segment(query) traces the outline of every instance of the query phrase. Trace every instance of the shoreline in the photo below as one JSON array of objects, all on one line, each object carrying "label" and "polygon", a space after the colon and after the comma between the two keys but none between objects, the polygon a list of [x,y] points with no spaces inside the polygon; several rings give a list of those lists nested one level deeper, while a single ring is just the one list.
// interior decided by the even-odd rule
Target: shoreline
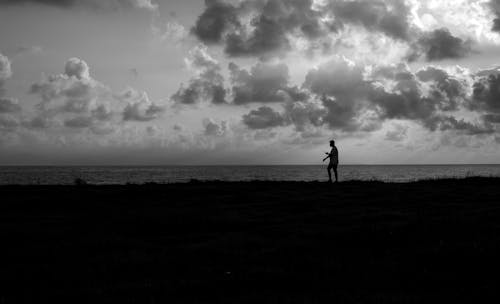
[{"label": "shoreline", "polygon": [[[187,181],[179,182],[167,182],[163,183],[159,182],[129,183],[90,183],[83,179],[77,178],[71,183],[55,184],[0,184],[0,188],[5,187],[69,187],[73,186],[102,187],[153,186],[169,186],[182,185],[203,184],[207,185],[214,184],[225,184],[229,185],[246,184],[294,184],[305,185],[330,184],[327,180],[301,181],[271,180],[243,180],[239,181],[211,180],[203,180],[194,178]],[[389,181],[373,179],[374,180],[341,180],[337,183],[332,183],[333,186],[338,185],[381,183],[382,184],[405,184],[428,183],[432,182],[441,183],[445,183],[463,181],[478,183],[485,182],[500,182],[500,176],[467,176],[465,177],[444,177],[428,178],[400,181]]]}]

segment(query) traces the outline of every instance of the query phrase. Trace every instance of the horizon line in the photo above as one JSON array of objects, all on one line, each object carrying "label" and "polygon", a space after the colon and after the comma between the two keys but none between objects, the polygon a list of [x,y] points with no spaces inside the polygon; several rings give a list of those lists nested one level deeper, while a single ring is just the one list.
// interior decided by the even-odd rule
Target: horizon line
[{"label": "horizon line", "polygon": [[[304,166],[325,166],[328,164],[0,164],[0,167],[271,167]],[[339,164],[339,166],[486,166],[491,165],[498,166],[500,163],[431,163],[427,164],[411,163],[404,163],[390,164],[382,163],[378,164],[348,163],[343,164]]]}]

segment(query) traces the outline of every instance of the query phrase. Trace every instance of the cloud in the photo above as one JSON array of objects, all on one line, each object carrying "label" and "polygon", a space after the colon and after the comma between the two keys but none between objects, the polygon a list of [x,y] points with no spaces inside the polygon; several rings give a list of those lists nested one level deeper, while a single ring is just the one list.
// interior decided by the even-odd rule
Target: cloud
[{"label": "cloud", "polygon": [[473,85],[473,97],[469,105],[470,108],[474,110],[478,110],[495,113],[500,113],[500,75],[496,74],[493,74],[479,77]]},{"label": "cloud", "polygon": [[[284,126],[293,125],[298,132],[305,132],[311,127],[326,126],[331,129],[349,133],[356,132],[371,132],[380,129],[385,120],[402,120],[413,121],[432,131],[455,131],[465,134],[488,134],[496,130],[487,120],[494,122],[497,116],[485,116],[480,120],[455,117],[456,112],[470,108],[473,76],[465,70],[458,68],[447,70],[431,66],[425,67],[415,73],[405,64],[385,66],[363,66],[352,62],[343,57],[335,58],[309,71],[303,84],[304,94],[302,100],[282,99],[283,110],[281,113],[269,107],[262,107],[243,116],[243,123],[252,129],[269,129]],[[478,82],[475,90],[476,98],[481,102],[475,102],[474,106],[480,108],[489,113],[497,109],[495,91],[489,88],[498,86],[496,78],[490,78],[490,83]],[[242,79],[250,79],[250,73],[242,73]],[[283,87],[284,81],[270,87]],[[265,87],[255,90],[261,93],[267,91]],[[248,80],[243,87],[253,87]],[[265,81],[268,86],[273,81]],[[245,102],[252,99],[246,97]]]},{"label": "cloud", "polygon": [[267,106],[263,106],[258,108],[257,110],[253,110],[249,113],[243,116],[243,123],[251,129],[257,130],[264,129],[268,129],[285,125],[285,120],[282,114]]},{"label": "cloud", "polygon": [[88,116],[79,116],[74,118],[66,120],[63,124],[67,127],[74,128],[87,128],[92,126],[93,125],[93,121],[92,117]]},{"label": "cloud", "polygon": [[313,126],[318,127],[324,125],[328,114],[328,110],[321,101],[316,100],[315,97],[307,100],[301,101],[292,101],[285,104],[284,107],[285,110],[284,115],[286,117],[286,121],[294,125],[297,131],[302,132],[307,131],[307,126]]},{"label": "cloud", "polygon": [[16,99],[10,98],[1,98],[0,96],[0,114],[3,113],[18,113],[22,111],[22,107],[21,107]]},{"label": "cloud", "polygon": [[154,37],[158,40],[162,42],[166,42],[170,43],[179,44],[185,40],[188,37],[189,33],[183,25],[174,20],[168,21],[162,24],[153,23],[151,27],[152,32]]},{"label": "cloud", "polygon": [[413,44],[413,48],[408,57],[409,61],[414,61],[423,56],[426,61],[437,61],[447,59],[458,59],[463,58],[472,53],[472,43],[470,40],[466,40],[453,36],[449,30],[445,28],[441,28],[430,32],[423,33],[421,37]]},{"label": "cloud", "polygon": [[40,81],[35,83],[31,87],[30,92],[35,95],[39,96],[41,100],[38,106],[45,111],[78,113],[89,112],[91,108],[96,107],[100,99],[106,99],[110,93],[110,89],[90,77],[89,67],[85,61],[77,58],[71,58],[66,62],[63,74],[51,75]]},{"label": "cloud", "polygon": [[240,28],[240,24],[238,18],[238,9],[232,5],[218,0],[205,0],[206,9],[198,18],[195,25],[192,29],[192,32],[203,42],[209,44],[221,42],[223,36],[231,27]]},{"label": "cloud", "polygon": [[204,129],[204,135],[208,136],[212,136],[219,137],[224,136],[228,130],[228,124],[226,121],[222,121],[218,123],[212,119],[206,119],[203,121]]},{"label": "cloud", "polygon": [[15,5],[36,4],[52,6],[67,9],[78,7],[95,10],[113,11],[120,9],[134,9],[132,8],[144,9],[153,11],[158,9],[158,4],[157,4],[150,0],[108,0],[104,1],[100,0],[0,0],[0,5]]},{"label": "cloud", "polygon": [[32,118],[23,122],[23,124],[26,128],[31,129],[37,129],[41,130],[50,128],[54,123],[50,118],[43,114],[39,114],[39,115]]},{"label": "cloud", "polygon": [[496,32],[500,32],[500,0],[490,0],[489,5],[491,9],[495,15],[495,19],[493,20],[492,31]]},{"label": "cloud", "polygon": [[1,95],[2,97],[5,92],[4,85],[5,81],[11,77],[12,76],[11,63],[8,57],[7,57],[0,53],[0,97]]},{"label": "cloud", "polygon": [[393,130],[388,131],[386,134],[385,139],[389,141],[400,142],[406,139],[408,135],[408,131],[409,127],[401,124],[394,124],[393,126]]},{"label": "cloud", "polygon": [[298,39],[302,39],[309,44],[309,48],[328,45],[331,40],[330,36],[349,26],[360,26],[370,32],[380,32],[396,40],[411,41],[409,18],[410,9],[404,2],[399,0],[373,1],[362,0],[350,1],[341,0],[335,1],[289,0],[263,0],[259,1],[247,0],[234,4],[218,0],[205,0],[206,8],[200,16],[191,32],[201,41],[207,44],[220,44],[224,46],[225,53],[232,57],[251,57],[266,58],[283,55],[292,49],[293,42]]},{"label": "cloud", "polygon": [[428,94],[435,102],[440,110],[445,111],[456,111],[465,101],[468,97],[469,92],[470,80],[468,76],[458,75],[453,75],[442,69],[432,66],[428,66],[423,68],[416,73],[418,80],[426,86],[427,86]]},{"label": "cloud", "polygon": [[13,131],[17,129],[17,128],[20,124],[18,118],[15,117],[11,115],[0,114],[0,131]]},{"label": "cloud", "polygon": [[15,51],[15,54],[16,56],[26,54],[37,54],[43,52],[43,48],[40,46],[29,46],[31,47],[24,46],[20,46],[22,47],[18,47]]},{"label": "cloud", "polygon": [[373,32],[381,32],[394,39],[409,40],[410,36],[409,14],[410,10],[407,6],[404,1],[396,0],[385,1],[373,0],[356,0],[354,1],[331,1],[329,8],[334,16],[339,21],[341,25],[350,24],[362,26],[366,29]]},{"label": "cloud", "polygon": [[90,73],[88,64],[84,61],[78,58],[72,58],[68,59],[65,65],[65,74],[70,77],[74,76],[78,79],[90,79]]},{"label": "cloud", "polygon": [[148,96],[146,92],[139,92],[133,89],[129,89],[117,96],[120,100],[127,103],[127,104],[123,111],[122,115],[124,121],[133,121],[144,122],[153,120],[158,118],[165,111],[165,107],[161,106],[150,101]]},{"label": "cloud", "polygon": [[221,73],[221,69],[218,62],[208,54],[207,48],[204,46],[197,46],[189,52],[189,54],[186,60],[188,67],[195,71],[196,76],[192,78],[187,86],[182,84],[180,88],[171,98],[178,104],[195,104],[203,101],[207,101],[216,104],[226,103],[226,91],[224,87],[224,78]]},{"label": "cloud", "polygon": [[64,68],[64,73],[48,76],[31,86],[30,92],[40,98],[35,117],[26,120],[22,124],[28,129],[46,129],[58,125],[73,129],[88,129],[97,135],[109,134],[123,121],[150,121],[160,117],[165,110],[163,106],[151,102],[145,92],[139,92],[131,88],[119,94],[115,94],[110,88],[91,77],[89,65],[83,60],[78,58],[71,58],[66,61]]},{"label": "cloud", "polygon": [[284,101],[286,97],[285,93],[290,90],[288,86],[289,75],[288,68],[285,64],[269,64],[260,62],[251,68],[250,72],[239,68],[236,64],[230,62],[229,67],[231,77],[233,100],[233,104],[245,104],[255,102],[260,102],[264,103]]},{"label": "cloud", "polygon": [[328,124],[331,128],[340,129],[346,131],[353,131],[359,128],[360,123],[355,119],[364,107],[363,104],[366,100],[370,86],[369,82],[365,81],[363,74],[364,72],[364,67],[357,65],[343,57],[336,57],[330,61],[308,72],[303,86],[319,97],[327,111],[322,121]]},{"label": "cloud", "polygon": [[298,36],[313,41],[323,37],[332,29],[320,21],[321,13],[313,8],[313,0],[302,0],[244,1],[236,5],[216,0],[206,0],[206,9],[198,18],[191,32],[201,41],[208,44],[224,44],[225,53],[233,57],[251,56],[260,57],[267,57],[282,54],[291,48],[291,44],[288,36]]}]

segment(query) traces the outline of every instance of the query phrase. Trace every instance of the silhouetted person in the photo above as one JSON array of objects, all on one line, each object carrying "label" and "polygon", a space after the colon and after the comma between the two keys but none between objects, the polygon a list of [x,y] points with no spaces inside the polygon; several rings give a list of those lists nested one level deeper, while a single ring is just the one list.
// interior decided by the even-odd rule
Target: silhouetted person
[{"label": "silhouetted person", "polygon": [[330,153],[326,153],[327,157],[323,160],[323,162],[327,160],[327,159],[331,159],[330,160],[327,170],[328,170],[329,180],[330,184],[332,182],[332,178],[331,171],[333,169],[335,176],[335,182],[338,182],[338,170],[337,172],[339,161],[339,155],[337,147],[335,145],[335,141],[331,140],[333,141],[330,141],[330,147],[332,147],[331,151]]}]

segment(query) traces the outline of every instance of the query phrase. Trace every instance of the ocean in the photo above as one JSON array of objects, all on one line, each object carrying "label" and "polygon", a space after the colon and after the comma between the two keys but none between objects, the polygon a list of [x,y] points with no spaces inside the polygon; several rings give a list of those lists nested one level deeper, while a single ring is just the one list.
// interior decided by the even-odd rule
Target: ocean
[{"label": "ocean", "polygon": [[[20,184],[24,185],[37,184],[43,185],[72,184],[79,178],[90,184],[116,184],[173,183],[180,183],[187,182],[193,179],[204,181],[218,180],[223,181],[250,181],[254,180],[271,181],[324,181],[328,179],[325,166],[311,165],[298,166],[292,165],[288,166],[128,166],[69,166],[65,167],[47,166],[0,166],[0,185]],[[474,176],[493,177],[500,177],[500,165],[344,165],[339,167],[339,176],[341,181],[359,180],[364,181],[374,180],[389,182],[408,182],[426,179],[453,178],[462,178]]]}]

